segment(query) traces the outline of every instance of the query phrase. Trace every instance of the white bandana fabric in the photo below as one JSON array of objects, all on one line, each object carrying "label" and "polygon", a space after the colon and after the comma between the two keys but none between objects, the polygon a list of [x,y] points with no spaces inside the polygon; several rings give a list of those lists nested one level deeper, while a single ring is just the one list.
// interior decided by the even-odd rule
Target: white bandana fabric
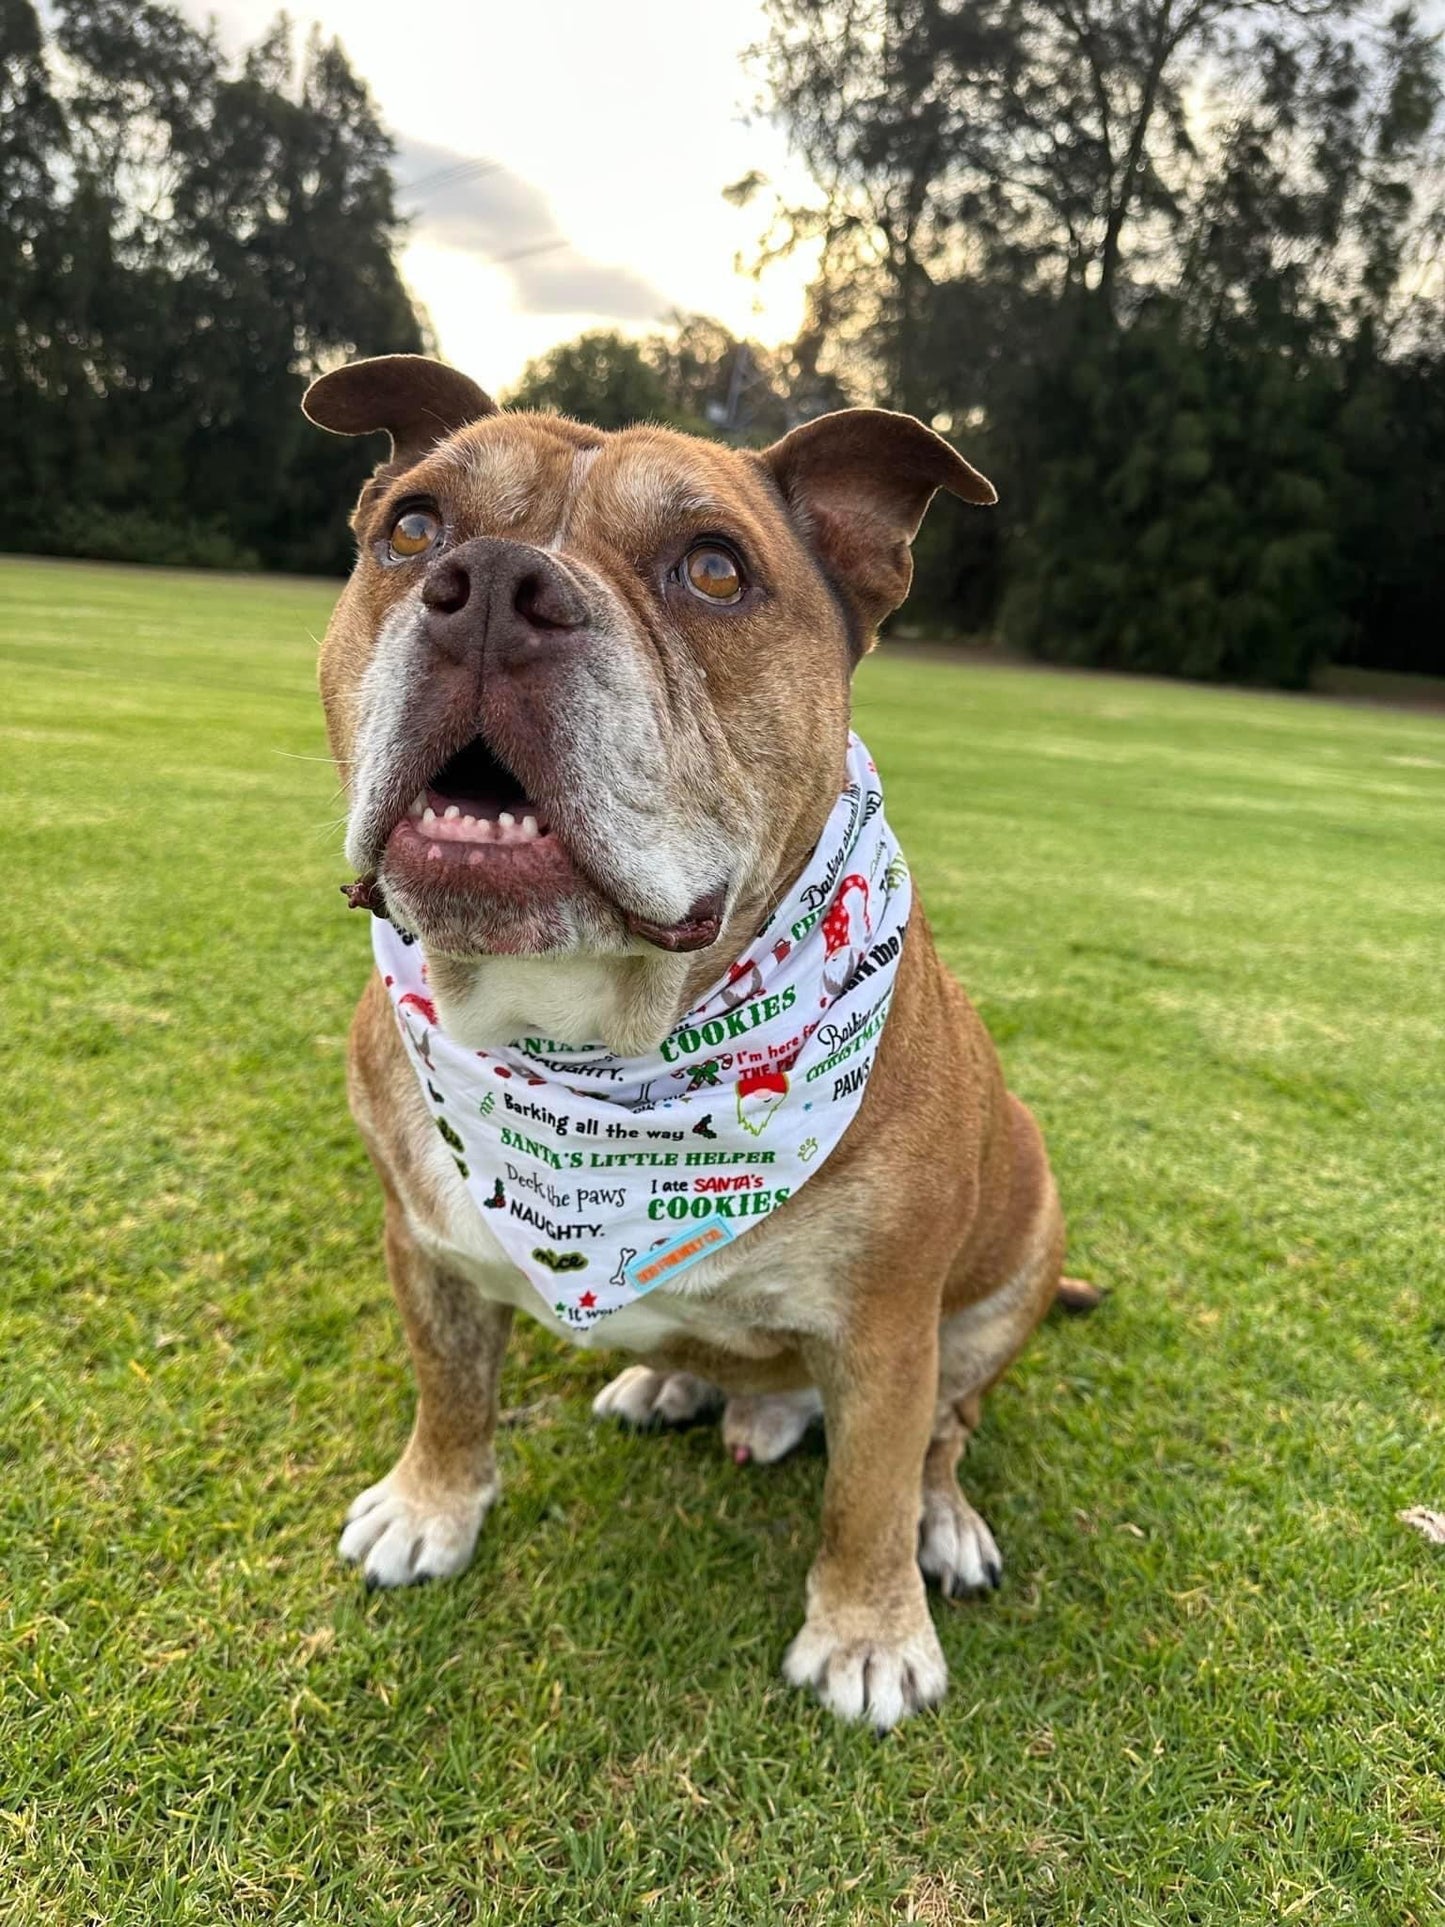
[{"label": "white bandana fabric", "polygon": [[845,786],[806,869],[745,953],[649,1056],[623,1059],[599,1045],[577,1047],[529,1037],[502,1049],[470,1051],[443,1032],[419,947],[382,919],[373,919],[374,953],[432,1116],[489,1227],[557,1319],[580,1332],[684,1271],[765,1218],[821,1167],[857,1113],[891,1001],[911,904],[908,870],[885,818],[876,768],[858,737],[850,736]]}]

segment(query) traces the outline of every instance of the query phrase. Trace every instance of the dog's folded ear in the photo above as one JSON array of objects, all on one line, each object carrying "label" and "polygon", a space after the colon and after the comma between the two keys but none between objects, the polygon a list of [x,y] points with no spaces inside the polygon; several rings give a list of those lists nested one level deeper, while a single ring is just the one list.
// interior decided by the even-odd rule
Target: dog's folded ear
[{"label": "dog's folded ear", "polygon": [[391,454],[367,486],[358,509],[364,508],[373,493],[424,455],[431,447],[471,421],[499,412],[494,401],[469,377],[441,362],[422,355],[398,354],[357,361],[321,376],[309,386],[300,405],[310,421],[333,433],[350,437],[385,431],[391,438]]},{"label": "dog's folded ear", "polygon": [[857,654],[869,648],[878,623],[906,598],[912,575],[911,544],[934,492],[941,488],[981,507],[997,501],[995,488],[942,438],[910,415],[862,407],[831,413],[795,429],[761,454],[809,545],[849,604],[858,626]]}]

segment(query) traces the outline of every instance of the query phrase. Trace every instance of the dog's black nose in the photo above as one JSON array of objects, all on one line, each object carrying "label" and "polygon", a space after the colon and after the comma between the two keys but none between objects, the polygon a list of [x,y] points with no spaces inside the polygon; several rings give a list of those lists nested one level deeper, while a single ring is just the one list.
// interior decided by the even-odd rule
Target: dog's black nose
[{"label": "dog's black nose", "polygon": [[588,608],[569,575],[555,559],[530,545],[493,538],[476,538],[438,556],[428,570],[421,588],[426,636],[435,648],[456,661],[481,651],[496,667],[516,667],[545,660],[587,624]]}]

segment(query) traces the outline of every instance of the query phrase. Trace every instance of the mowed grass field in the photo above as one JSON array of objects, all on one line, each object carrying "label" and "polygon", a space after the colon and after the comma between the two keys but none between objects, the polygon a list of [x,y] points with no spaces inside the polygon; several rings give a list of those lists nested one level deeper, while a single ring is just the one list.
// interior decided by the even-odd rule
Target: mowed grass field
[{"label": "mowed grass field", "polygon": [[588,1401],[614,1367],[520,1328],[505,1375],[504,1492],[467,1575],[443,1586],[370,1597],[333,1551],[347,1502],[392,1463],[411,1423],[411,1377],[380,1260],[378,1194],[344,1109],[342,1040],[369,962],[365,919],[345,911],[336,795],[312,679],[328,585],[0,562],[0,729],[6,923],[0,1202],[0,1919],[22,1923],[872,1923],[1438,1923],[1445,1919],[1445,1554],[1395,1516],[1445,1499],[1445,724],[1437,717],[1225,691],[968,667],[881,654],[860,671],[857,709],[937,933],[1046,1130],[1072,1224],[1071,1267],[1110,1293],[1090,1320],[1052,1319],[988,1406],[963,1481],[999,1536],[1008,1571],[996,1598],[934,1607],[953,1678],[944,1707],[878,1742],[783,1687],[777,1665],[799,1620],[824,1471],[820,1447],[770,1472],[734,1468],[712,1429],[634,1438],[594,1425]]}]

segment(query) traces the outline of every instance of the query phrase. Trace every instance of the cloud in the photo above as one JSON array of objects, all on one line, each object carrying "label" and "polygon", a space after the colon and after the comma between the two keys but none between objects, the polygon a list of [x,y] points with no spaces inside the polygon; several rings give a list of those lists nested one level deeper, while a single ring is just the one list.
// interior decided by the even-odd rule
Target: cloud
[{"label": "cloud", "polygon": [[542,191],[503,165],[418,140],[401,140],[396,165],[399,207],[410,217],[413,235],[501,267],[512,279],[518,311],[540,315],[595,314],[626,323],[657,320],[675,305],[647,279],[630,268],[589,260],[559,230],[551,206]]}]

